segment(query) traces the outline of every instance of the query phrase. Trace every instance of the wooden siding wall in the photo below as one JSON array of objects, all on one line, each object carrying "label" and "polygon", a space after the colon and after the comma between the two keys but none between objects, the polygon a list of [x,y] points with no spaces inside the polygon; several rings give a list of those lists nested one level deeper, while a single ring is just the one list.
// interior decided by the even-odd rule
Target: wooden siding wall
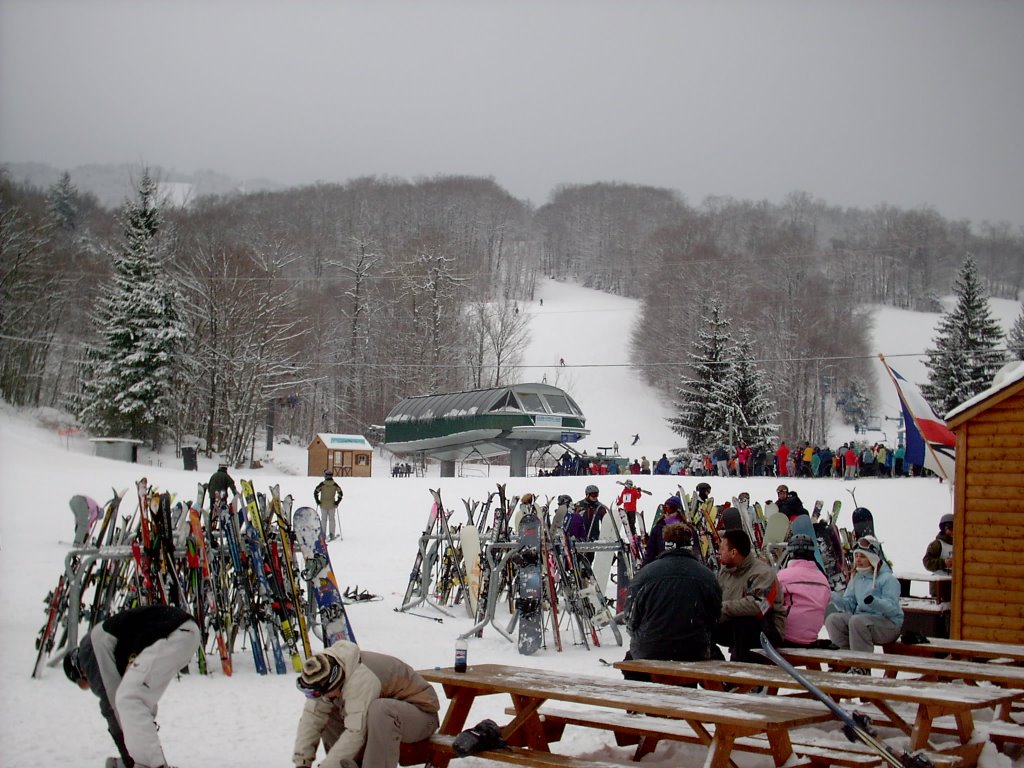
[{"label": "wooden siding wall", "polygon": [[307,471],[307,476],[316,476],[321,475],[327,466],[328,456],[328,450],[325,444],[317,436],[308,448]]},{"label": "wooden siding wall", "polygon": [[957,469],[955,551],[963,554],[955,559],[953,621],[953,636],[961,639],[1024,644],[1024,551],[1020,548],[1024,537],[1024,391],[980,412],[957,428]]}]

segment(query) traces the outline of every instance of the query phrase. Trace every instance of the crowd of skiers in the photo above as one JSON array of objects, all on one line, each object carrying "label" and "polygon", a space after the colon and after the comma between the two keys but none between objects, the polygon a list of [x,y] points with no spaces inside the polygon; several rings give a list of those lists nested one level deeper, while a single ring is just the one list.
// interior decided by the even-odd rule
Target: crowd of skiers
[{"label": "crowd of skiers", "polygon": [[749,446],[742,441],[733,447],[719,446],[707,452],[673,459],[669,474],[733,477],[767,476],[813,478],[905,477],[921,474],[923,468],[906,463],[906,449],[902,444],[893,450],[882,443],[868,444],[845,443],[835,450],[828,446],[822,447],[804,441],[791,448],[784,440],[776,448],[766,445]]},{"label": "crowd of skiers", "polygon": [[864,477],[902,477],[922,474],[923,468],[906,463],[906,450],[902,444],[893,450],[882,443],[864,444],[845,443],[835,450],[828,446],[820,447],[804,440],[792,447],[782,440],[776,448],[769,445],[749,445],[742,441],[734,446],[721,445],[707,452],[669,457],[664,453],[654,464],[645,456],[633,459],[614,456],[590,456],[585,453],[564,452],[553,468],[540,470],[540,476],[564,476],[637,474],[746,477],[765,476],[815,478],[819,477],[853,479]]}]

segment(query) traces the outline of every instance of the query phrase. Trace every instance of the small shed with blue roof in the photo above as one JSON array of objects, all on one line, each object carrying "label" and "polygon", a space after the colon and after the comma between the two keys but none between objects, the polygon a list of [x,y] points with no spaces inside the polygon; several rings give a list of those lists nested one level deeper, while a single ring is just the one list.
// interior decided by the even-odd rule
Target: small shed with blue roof
[{"label": "small shed with blue roof", "polygon": [[371,477],[373,447],[363,435],[318,433],[308,447],[308,466],[307,475],[312,476],[320,476],[329,469],[336,477]]}]

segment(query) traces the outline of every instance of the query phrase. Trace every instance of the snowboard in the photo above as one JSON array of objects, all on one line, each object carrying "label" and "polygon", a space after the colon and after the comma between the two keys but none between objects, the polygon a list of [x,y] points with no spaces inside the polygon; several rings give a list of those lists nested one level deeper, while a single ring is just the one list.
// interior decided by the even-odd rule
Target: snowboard
[{"label": "snowboard", "polygon": [[852,521],[854,537],[859,538],[863,536],[875,536],[874,522],[872,513],[867,508],[859,507],[852,514]]},{"label": "snowboard", "polygon": [[[603,594],[608,585],[615,552],[611,550],[595,551],[592,566],[594,581],[597,587]],[[612,513],[608,510],[602,519],[600,527],[599,541],[606,542],[618,540],[617,532]]]},{"label": "snowboard", "polygon": [[785,549],[785,542],[788,537],[790,529],[790,522],[786,514],[779,511],[777,505],[771,503],[765,507],[766,525],[763,538],[765,551],[777,566],[781,560]]},{"label": "snowboard", "polygon": [[330,646],[339,639],[357,642],[344,606],[343,599],[330,561],[325,534],[322,529],[317,511],[309,507],[301,507],[294,511],[292,524],[297,544],[304,560],[302,577],[311,584],[323,627],[324,646]]},{"label": "snowboard", "polygon": [[543,591],[540,566],[541,524],[539,517],[533,511],[527,511],[521,517],[518,528],[519,554],[519,565],[516,576],[517,596],[515,602],[515,608],[518,615],[518,649],[521,654],[530,655],[537,651],[542,645],[544,636],[543,626],[542,599]]},{"label": "snowboard", "polygon": [[482,568],[480,556],[481,552],[480,537],[478,529],[471,523],[462,528],[460,533],[462,554],[465,566],[465,572],[467,584],[466,597],[467,610],[472,618],[476,615],[480,591]]},{"label": "snowboard", "polygon": [[742,530],[746,531],[747,529],[743,522],[743,513],[737,506],[731,506],[723,510],[720,521],[722,531],[738,530]]}]

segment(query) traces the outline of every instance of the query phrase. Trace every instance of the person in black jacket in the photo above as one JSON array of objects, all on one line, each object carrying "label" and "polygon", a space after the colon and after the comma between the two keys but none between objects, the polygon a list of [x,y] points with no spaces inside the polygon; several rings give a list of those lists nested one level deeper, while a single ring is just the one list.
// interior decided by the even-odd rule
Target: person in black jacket
[{"label": "person in black jacket", "polygon": [[187,612],[175,607],[165,606],[147,606],[126,611],[111,617],[96,627],[64,659],[64,669],[68,678],[84,690],[91,690],[98,697],[101,711],[107,721],[109,731],[121,755],[120,765],[130,768],[159,768],[166,765],[155,722],[158,701],[171,680],[196,652],[201,641],[199,628]]},{"label": "person in black jacket", "polygon": [[[673,523],[665,526],[664,535],[667,549],[656,561],[644,567],[630,583],[626,625],[631,637],[626,659],[651,659],[685,661],[705,660],[711,657],[712,634],[719,620],[722,602],[722,590],[714,574],[702,563],[698,561],[692,550],[692,530],[687,523]],[[642,679],[642,676],[626,675],[628,679]]]}]

